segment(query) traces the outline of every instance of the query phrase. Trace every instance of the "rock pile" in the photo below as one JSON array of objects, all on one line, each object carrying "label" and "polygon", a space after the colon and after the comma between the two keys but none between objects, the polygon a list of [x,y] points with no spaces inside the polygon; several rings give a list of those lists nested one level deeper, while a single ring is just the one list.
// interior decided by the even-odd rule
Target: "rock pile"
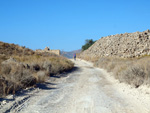
[{"label": "rock pile", "polygon": [[103,37],[97,41],[87,50],[86,50],[79,56],[82,57],[86,56],[95,57],[101,57],[108,56],[115,57],[130,58],[137,57],[145,55],[150,55],[150,30],[147,30],[143,32],[126,33],[122,34],[118,34],[105,37]]}]

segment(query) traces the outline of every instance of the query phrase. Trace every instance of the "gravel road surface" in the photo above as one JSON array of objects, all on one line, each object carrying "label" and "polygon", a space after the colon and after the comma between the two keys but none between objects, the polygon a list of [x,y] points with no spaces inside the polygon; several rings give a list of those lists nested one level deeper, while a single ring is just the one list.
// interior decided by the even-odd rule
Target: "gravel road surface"
[{"label": "gravel road surface", "polygon": [[[132,87],[122,83],[120,83],[108,74],[105,70],[93,67],[92,63],[77,59],[79,60],[75,61],[75,68],[71,72],[62,74],[59,76],[54,76],[49,79],[46,83],[37,85],[37,88],[24,91],[21,95],[15,97],[12,101],[8,99],[1,102],[0,112],[9,112],[32,113],[150,113],[150,90],[145,89],[145,90],[139,88],[139,89],[132,88]],[[147,93],[142,93],[142,91],[145,92]]]}]

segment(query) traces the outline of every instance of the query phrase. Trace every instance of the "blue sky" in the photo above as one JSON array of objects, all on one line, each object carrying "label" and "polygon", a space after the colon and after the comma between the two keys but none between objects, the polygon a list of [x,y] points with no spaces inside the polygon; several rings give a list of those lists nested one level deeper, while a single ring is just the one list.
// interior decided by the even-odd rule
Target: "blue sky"
[{"label": "blue sky", "polygon": [[90,39],[97,40],[105,36],[121,33],[129,32],[144,31],[150,28],[150,0],[0,0],[0,41],[18,44],[22,46],[25,46],[31,49],[44,49],[47,45],[52,49],[59,49],[64,51],[68,51],[80,49],[83,44],[84,44],[86,39]]}]

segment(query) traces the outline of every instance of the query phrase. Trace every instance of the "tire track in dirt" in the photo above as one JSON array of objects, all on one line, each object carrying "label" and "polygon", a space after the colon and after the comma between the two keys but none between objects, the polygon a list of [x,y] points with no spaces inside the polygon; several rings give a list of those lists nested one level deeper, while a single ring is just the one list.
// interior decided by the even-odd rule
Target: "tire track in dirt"
[{"label": "tire track in dirt", "polygon": [[[10,111],[12,111],[24,113],[63,113],[117,113],[150,113],[150,99],[146,95],[145,100],[142,101],[146,103],[144,104],[136,97],[140,98],[140,96],[132,95],[132,89],[129,89],[128,86],[119,83],[110,77],[106,71],[93,67],[92,63],[86,62],[81,60],[77,60],[76,62],[75,60],[75,67],[73,72],[64,74],[66,76],[63,76],[59,78],[54,78],[54,80],[51,79],[47,81],[46,88],[41,89],[37,92],[31,95],[29,99],[19,106],[21,106],[21,108],[17,111],[17,107]],[[126,90],[124,93],[124,89]]]}]

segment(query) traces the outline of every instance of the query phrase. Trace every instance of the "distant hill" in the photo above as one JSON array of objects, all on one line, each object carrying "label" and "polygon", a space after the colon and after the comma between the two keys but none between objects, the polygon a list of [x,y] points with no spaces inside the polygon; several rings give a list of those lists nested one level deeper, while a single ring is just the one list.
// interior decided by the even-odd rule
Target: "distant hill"
[{"label": "distant hill", "polygon": [[80,53],[81,51],[81,49],[77,50],[76,50],[68,52],[61,51],[61,55],[68,58],[73,58],[73,55],[76,53]]},{"label": "distant hill", "polygon": [[109,57],[115,57],[130,58],[142,56],[146,55],[150,55],[150,30],[145,30],[147,31],[141,32],[128,33],[112,35],[105,37],[103,37],[94,43],[91,47],[80,54],[80,57],[89,57],[93,58],[98,57],[104,57],[108,56]]}]

